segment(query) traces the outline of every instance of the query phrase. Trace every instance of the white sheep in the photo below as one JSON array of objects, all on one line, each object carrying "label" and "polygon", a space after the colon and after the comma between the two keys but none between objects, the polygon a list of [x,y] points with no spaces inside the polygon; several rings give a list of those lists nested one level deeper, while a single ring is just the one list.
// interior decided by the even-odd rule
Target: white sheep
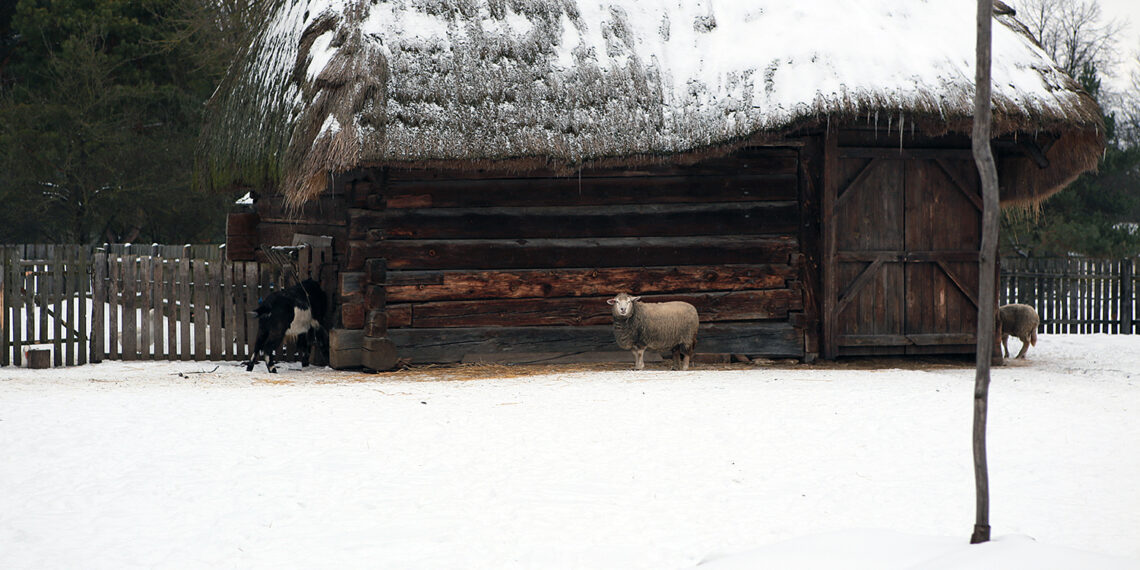
[{"label": "white sheep", "polygon": [[695,306],[685,302],[644,303],[635,297],[623,292],[608,300],[608,304],[613,306],[614,335],[619,347],[632,352],[635,357],[635,369],[644,369],[644,354],[645,350],[672,352],[674,369],[687,370],[695,348],[699,319]]},{"label": "white sheep", "polygon": [[1022,347],[1016,358],[1024,358],[1030,345],[1035,346],[1037,341],[1037,328],[1040,322],[1039,316],[1033,307],[1023,304],[1008,304],[1000,307],[997,316],[1000,327],[1004,357],[1009,358],[1008,339],[1011,335],[1016,337],[1022,342]]}]

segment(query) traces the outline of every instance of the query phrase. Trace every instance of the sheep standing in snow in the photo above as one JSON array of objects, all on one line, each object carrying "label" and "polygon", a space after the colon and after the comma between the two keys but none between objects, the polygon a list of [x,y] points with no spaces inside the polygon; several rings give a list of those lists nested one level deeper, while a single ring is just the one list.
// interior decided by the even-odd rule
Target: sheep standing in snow
[{"label": "sheep standing in snow", "polygon": [[1023,304],[1009,304],[999,307],[998,318],[1005,358],[1009,358],[1008,339],[1011,335],[1016,337],[1022,342],[1022,347],[1016,358],[1024,358],[1030,345],[1036,346],[1037,336],[1037,330],[1040,320],[1038,315],[1033,307]]},{"label": "sheep standing in snow", "polygon": [[695,348],[699,320],[696,308],[687,302],[643,303],[639,301],[640,297],[635,297],[623,292],[606,301],[612,307],[615,339],[619,347],[631,351],[635,357],[635,369],[644,369],[644,354],[645,350],[672,352],[674,369],[687,370]]}]

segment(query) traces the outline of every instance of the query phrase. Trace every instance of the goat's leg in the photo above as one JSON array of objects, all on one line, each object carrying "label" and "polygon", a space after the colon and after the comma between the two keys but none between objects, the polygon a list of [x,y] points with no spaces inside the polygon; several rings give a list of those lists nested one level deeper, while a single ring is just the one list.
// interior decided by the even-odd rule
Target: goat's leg
[{"label": "goat's leg", "polygon": [[310,356],[310,348],[308,338],[310,333],[302,333],[296,337],[296,348],[300,355],[301,366],[306,368],[309,364]]}]

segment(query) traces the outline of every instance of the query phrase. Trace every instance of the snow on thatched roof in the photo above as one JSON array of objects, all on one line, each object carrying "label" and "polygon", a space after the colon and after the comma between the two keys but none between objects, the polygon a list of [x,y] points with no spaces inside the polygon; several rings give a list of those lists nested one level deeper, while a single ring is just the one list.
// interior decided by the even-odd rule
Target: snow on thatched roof
[{"label": "snow on thatched roof", "polygon": [[[825,121],[858,121],[902,128],[916,124],[928,133],[969,132],[973,93],[974,7],[955,0],[838,0],[803,2],[755,0],[273,0],[263,27],[233,66],[212,101],[200,155],[204,179],[212,186],[280,184],[295,204],[324,190],[328,174],[364,165],[499,165],[521,171],[539,167],[569,170],[585,163],[630,162],[720,150]],[[1048,193],[1094,165],[1102,144],[1099,108],[1035,43],[999,2],[993,31],[995,134],[1049,132],[1060,139],[1050,146],[1051,174],[1021,173],[1026,198]]]}]

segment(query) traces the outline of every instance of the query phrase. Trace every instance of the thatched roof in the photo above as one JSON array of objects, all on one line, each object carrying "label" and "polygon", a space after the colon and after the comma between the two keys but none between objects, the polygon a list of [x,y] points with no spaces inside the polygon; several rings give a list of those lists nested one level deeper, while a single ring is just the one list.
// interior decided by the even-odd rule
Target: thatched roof
[{"label": "thatched roof", "polygon": [[[631,163],[716,153],[823,122],[874,124],[885,130],[918,127],[929,134],[969,133],[973,105],[974,7],[959,0],[814,0],[810,2],[676,0],[271,0],[263,27],[237,61],[210,103],[210,121],[202,136],[199,176],[211,187],[280,185],[295,204],[323,192],[329,174],[372,165],[499,167],[520,171],[539,168],[571,171],[583,165]],[[999,2],[993,39],[994,134],[1048,134],[1048,167],[1013,164],[1015,185],[1003,190],[1005,200],[1039,200],[1094,166],[1104,144],[1098,105],[1050,60]]]}]

